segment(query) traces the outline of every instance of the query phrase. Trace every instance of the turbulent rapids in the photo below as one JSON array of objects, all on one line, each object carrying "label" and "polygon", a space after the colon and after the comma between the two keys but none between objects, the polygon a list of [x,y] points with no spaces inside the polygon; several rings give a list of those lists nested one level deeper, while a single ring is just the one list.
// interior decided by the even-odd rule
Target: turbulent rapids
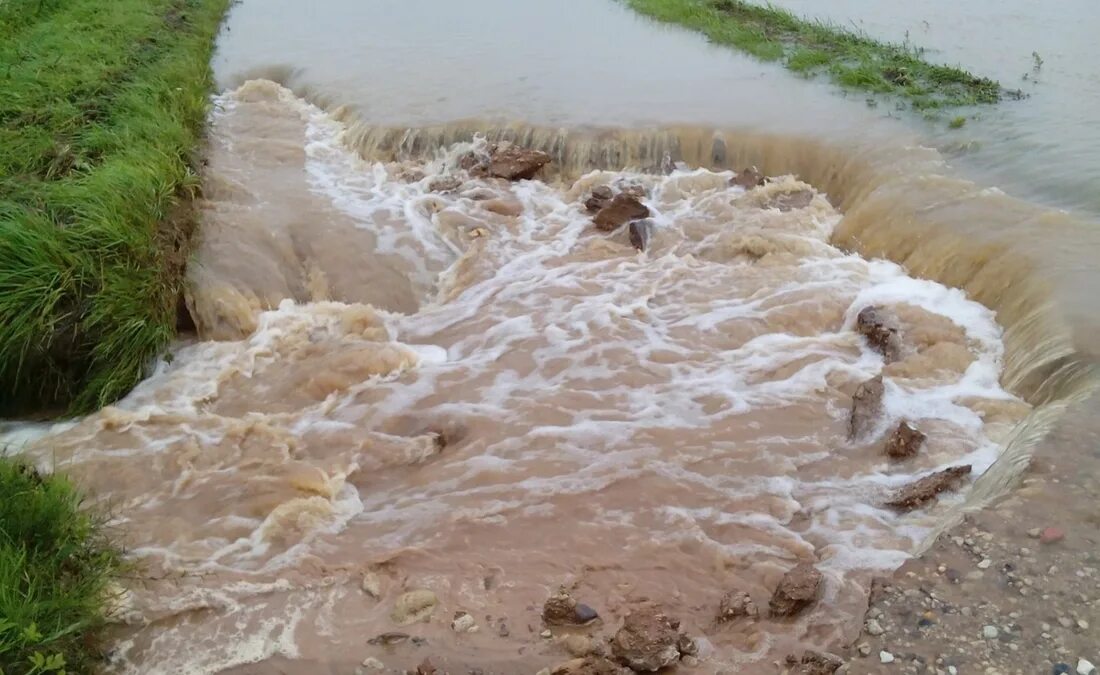
[{"label": "turbulent rapids", "polygon": [[[113,669],[123,673],[349,672],[369,657],[391,668],[410,668],[427,656],[449,672],[533,673],[588,647],[601,648],[633,608],[656,602],[695,640],[700,672],[770,672],[772,662],[807,648],[830,650],[858,632],[872,576],[893,569],[962,502],[970,484],[921,509],[902,514],[884,504],[898,488],[936,469],[968,463],[981,476],[1034,423],[1043,390],[1001,387],[1007,341],[992,312],[959,290],[910,276],[894,262],[866,259],[833,245],[842,217],[823,193],[790,174],[749,189],[731,184],[732,171],[678,165],[661,174],[601,170],[514,183],[468,175],[460,159],[485,141],[445,144],[430,156],[381,161],[354,151],[363,135],[276,84],[257,80],[219,98],[213,124],[204,224],[187,300],[199,332],[124,401],[31,443],[26,452],[73,473],[112,509],[139,571],[121,599]],[[796,616],[717,621],[723,595],[744,592],[763,609],[785,573],[804,561],[824,575],[817,601]],[[639,195],[651,214],[647,250],[637,251],[625,230],[597,231],[583,203],[601,185]],[[855,329],[859,310],[874,305],[896,314],[902,339],[899,357],[888,364]],[[542,606],[561,586],[600,615],[595,623],[543,633]],[[849,438],[849,408],[860,383],[882,374],[883,400],[867,433]],[[885,437],[904,419],[928,435],[916,457],[899,462],[884,453]]]}]

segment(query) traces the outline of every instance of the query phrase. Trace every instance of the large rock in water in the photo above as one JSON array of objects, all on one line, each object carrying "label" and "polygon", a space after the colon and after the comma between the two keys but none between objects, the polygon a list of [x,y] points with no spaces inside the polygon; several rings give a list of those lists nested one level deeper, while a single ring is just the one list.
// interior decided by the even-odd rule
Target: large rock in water
[{"label": "large rock in water", "polygon": [[882,375],[878,375],[860,384],[856,391],[853,395],[849,421],[849,440],[855,440],[863,436],[874,427],[882,412],[885,389]]},{"label": "large rock in water", "polygon": [[908,511],[921,506],[932,500],[942,492],[953,488],[967,476],[971,473],[971,465],[963,465],[946,469],[926,476],[900,489],[886,504],[897,509]]},{"label": "large rock in water", "polygon": [[773,617],[788,617],[798,614],[816,601],[822,581],[822,574],[815,569],[813,565],[807,562],[802,562],[787,572],[782,579],[774,592],[769,604],[770,612]]},{"label": "large rock in water", "polygon": [[765,184],[765,176],[755,167],[745,169],[730,179],[730,186],[740,186],[746,190],[750,190],[754,188]]},{"label": "large rock in water", "polygon": [[545,152],[523,148],[512,144],[504,144],[491,147],[489,153],[489,163],[486,171],[489,176],[501,178],[512,181],[533,178],[541,168],[550,163],[551,157]]},{"label": "large rock in water", "polygon": [[586,210],[591,213],[596,213],[608,205],[611,201],[614,195],[612,189],[607,186],[596,186],[591,192],[585,203]]},{"label": "large rock in water", "polygon": [[612,639],[611,646],[613,657],[637,672],[654,672],[678,662],[681,654],[680,645],[682,635],[678,632],[679,624],[673,621],[656,607],[645,607],[634,610],[625,617],[623,625]]},{"label": "large rock in water", "polygon": [[648,247],[649,242],[652,234],[652,223],[648,220],[632,221],[629,226],[629,238],[633,247],[639,251],[645,251]]},{"label": "large rock in water", "polygon": [[549,626],[576,625],[583,625],[594,621],[598,618],[598,613],[589,606],[575,601],[565,590],[561,589],[544,603],[542,617],[545,624]]},{"label": "large rock in water", "polygon": [[607,232],[612,231],[630,221],[645,218],[650,215],[649,209],[635,196],[624,192],[615,195],[613,199],[597,213],[593,220],[598,229]]},{"label": "large rock in water", "polygon": [[757,619],[759,613],[757,607],[749,594],[742,591],[731,591],[724,596],[720,603],[717,618],[718,623],[729,622],[741,618]]},{"label": "large rock in water", "polygon": [[869,306],[862,309],[857,316],[856,325],[857,331],[865,337],[871,347],[883,355],[886,363],[891,363],[900,359],[902,347],[899,322],[893,313],[876,306]]},{"label": "large rock in water", "polygon": [[885,450],[888,457],[895,459],[907,459],[915,456],[926,438],[925,434],[917,429],[906,421],[902,421],[897,428],[886,441]]}]

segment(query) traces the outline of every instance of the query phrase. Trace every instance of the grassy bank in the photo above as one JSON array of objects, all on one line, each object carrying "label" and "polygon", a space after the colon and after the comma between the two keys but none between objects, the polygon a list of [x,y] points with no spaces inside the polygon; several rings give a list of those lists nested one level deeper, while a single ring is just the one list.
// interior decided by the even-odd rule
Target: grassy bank
[{"label": "grassy bank", "polygon": [[98,638],[106,622],[105,609],[111,602],[111,580],[120,570],[120,555],[103,536],[102,522],[80,508],[81,498],[65,478],[40,475],[31,467],[8,460],[0,460],[0,569],[0,673],[11,675],[66,672],[83,673],[93,670],[100,657]]},{"label": "grassy bank", "polygon": [[3,0],[0,4],[0,214],[0,383],[0,415],[47,407],[84,411],[109,402],[128,391],[174,334],[177,301],[191,226],[185,203],[197,184],[193,167],[208,104],[212,42],[229,0]]},{"label": "grassy bank", "polygon": [[993,103],[1016,93],[1005,90],[995,81],[969,73],[959,68],[933,64],[924,60],[922,49],[906,45],[884,43],[838,26],[803,19],[778,8],[734,0],[625,0],[626,4],[639,12],[664,22],[678,24],[704,33],[712,42],[736,48],[762,60],[780,62],[792,71],[807,75],[827,75],[835,83],[847,89],[898,97],[919,110]]}]

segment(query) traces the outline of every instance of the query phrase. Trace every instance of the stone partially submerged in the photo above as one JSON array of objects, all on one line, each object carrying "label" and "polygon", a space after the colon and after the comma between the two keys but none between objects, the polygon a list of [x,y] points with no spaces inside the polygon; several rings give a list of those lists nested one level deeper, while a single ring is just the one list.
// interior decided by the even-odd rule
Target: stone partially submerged
[{"label": "stone partially submerged", "polygon": [[679,622],[671,619],[656,607],[648,606],[633,610],[624,619],[623,625],[611,640],[611,651],[616,660],[637,672],[654,672],[674,664],[683,656],[692,655],[697,652],[694,640],[679,631]]},{"label": "stone partially submerged", "polygon": [[871,348],[882,354],[887,364],[898,360],[901,356],[902,346],[899,323],[896,316],[892,312],[873,305],[862,309],[857,316],[856,329],[860,334],[864,336]]},{"label": "stone partially submerged", "polygon": [[823,579],[822,574],[810,563],[803,561],[786,573],[775,590],[769,604],[770,613],[774,617],[789,617],[800,613],[816,601]]},{"label": "stone partially submerged", "polygon": [[486,154],[469,153],[462,158],[459,163],[461,167],[467,169],[472,176],[500,178],[511,181],[533,179],[539,171],[551,161],[550,155],[544,152],[526,148],[510,143],[502,143],[491,146]]},{"label": "stone partially submerged", "polygon": [[649,220],[632,221],[629,226],[629,236],[632,246],[639,251],[645,251],[648,247],[649,242],[651,238],[653,226]]},{"label": "stone partially submerged", "polygon": [[926,439],[926,435],[906,421],[902,421],[886,441],[885,448],[886,455],[893,459],[908,459],[915,456]]},{"label": "stone partially submerged", "polygon": [[860,384],[853,396],[849,420],[849,440],[856,440],[866,435],[874,428],[882,414],[885,389],[882,375],[880,374]]},{"label": "stone partially submerged", "polygon": [[748,593],[741,591],[730,591],[721,600],[716,618],[718,623],[727,623],[742,618],[757,619],[759,611],[751,597]]},{"label": "stone partially submerged", "polygon": [[605,206],[594,216],[593,223],[602,231],[609,232],[633,220],[639,220],[650,215],[648,207],[641,203],[637,197],[621,191]]},{"label": "stone partially submerged", "polygon": [[743,170],[730,179],[730,186],[739,186],[746,190],[750,190],[756,187],[765,185],[765,175],[754,166]]},{"label": "stone partially submerged", "polygon": [[608,205],[614,196],[612,189],[607,186],[598,186],[593,188],[589,196],[584,203],[586,210],[590,213],[596,213]]},{"label": "stone partially submerged", "polygon": [[560,589],[557,593],[550,597],[544,604],[542,616],[544,623],[548,626],[582,625],[590,623],[599,618],[597,612],[586,604],[576,602],[565,589]]},{"label": "stone partially submerged", "polygon": [[887,501],[885,505],[904,511],[913,510],[935,499],[940,493],[957,487],[959,483],[971,473],[972,467],[968,465],[961,465],[933,473],[923,477],[899,490],[891,499]]}]

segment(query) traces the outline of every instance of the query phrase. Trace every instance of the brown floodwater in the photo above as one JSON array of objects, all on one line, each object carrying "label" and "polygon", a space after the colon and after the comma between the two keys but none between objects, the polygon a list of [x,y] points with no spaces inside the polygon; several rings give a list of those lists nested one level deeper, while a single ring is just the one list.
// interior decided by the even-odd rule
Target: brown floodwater
[{"label": "brown floodwater", "polygon": [[[486,0],[459,6],[331,0],[326,7],[243,3],[231,15],[216,64],[225,90],[214,101],[198,237],[186,296],[198,334],[178,344],[133,394],[98,413],[36,434],[18,430],[7,437],[40,463],[69,471],[111,512],[138,570],[119,603],[110,668],[119,673],[354,673],[368,657],[399,673],[426,658],[450,672],[531,673],[569,658],[561,642],[573,629],[542,636],[541,604],[562,585],[603,617],[580,632],[602,641],[633,606],[658,601],[698,641],[700,673],[775,672],[774,662],[806,648],[836,650],[859,633],[872,577],[895,569],[939,530],[1011,489],[1048,431],[1067,420],[1089,427],[1096,346],[1096,229],[1079,217],[1014,198],[950,165],[915,129],[832,92],[640,19],[613,2],[547,8]],[[825,574],[821,599],[798,618],[715,624],[718,602],[727,591],[745,591],[763,608],[783,573],[810,560]],[[593,186],[638,189],[651,211],[652,241],[638,253],[623,232],[597,232],[582,204]],[[540,180],[512,183],[469,176],[458,164],[463,154],[500,139],[542,149],[555,159]],[[882,505],[893,490],[929,470],[972,463],[974,479],[928,508],[901,515]],[[905,346],[901,360],[888,364],[852,330],[859,310],[874,303],[897,313]],[[881,373],[887,386],[882,413],[870,434],[848,439],[849,402],[858,384]],[[898,463],[883,455],[884,436],[903,419],[929,434],[918,458]],[[405,625],[391,614],[399,595],[429,589],[438,602],[428,620]],[[730,185],[733,171],[754,164],[774,179],[752,191]],[[451,630],[457,612],[473,615],[476,632]],[[440,175],[461,181],[450,193],[430,189]],[[371,639],[396,630],[410,637],[390,646]]]}]

